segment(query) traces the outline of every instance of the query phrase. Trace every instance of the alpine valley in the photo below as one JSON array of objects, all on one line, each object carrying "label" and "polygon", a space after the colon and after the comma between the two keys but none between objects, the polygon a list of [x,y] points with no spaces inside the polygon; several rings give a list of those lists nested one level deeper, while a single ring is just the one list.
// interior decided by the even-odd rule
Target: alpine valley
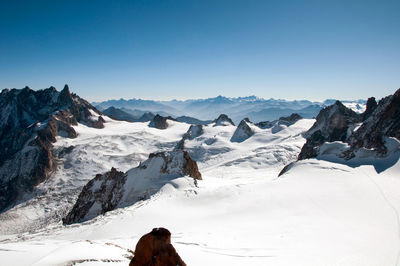
[{"label": "alpine valley", "polygon": [[400,89],[384,98],[352,101],[327,100],[322,102],[263,99],[254,96],[235,98],[218,97],[209,99],[161,101],[133,99],[90,103],[70,91],[67,85],[60,91],[53,87],[36,91],[29,88],[1,90],[0,100],[0,256],[2,265],[129,265],[137,241],[153,228],[166,227],[171,233],[171,241],[186,265],[361,265],[400,265]]}]

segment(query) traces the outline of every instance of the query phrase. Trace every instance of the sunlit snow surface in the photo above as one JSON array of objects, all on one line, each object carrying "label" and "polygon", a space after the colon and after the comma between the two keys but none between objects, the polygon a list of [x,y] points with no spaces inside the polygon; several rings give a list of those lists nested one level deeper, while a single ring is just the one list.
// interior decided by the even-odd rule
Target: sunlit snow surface
[{"label": "sunlit snow surface", "polygon": [[[301,133],[311,127],[315,120],[301,120],[295,124],[272,134],[271,129],[257,130],[253,136],[241,143],[229,142],[236,127],[204,127],[204,134],[194,139],[185,141],[185,148],[197,160],[204,179],[195,187],[188,177],[182,177],[167,185],[148,200],[139,202],[132,206],[116,210],[82,224],[63,226],[58,222],[51,222],[48,226],[30,233],[9,234],[13,221],[15,227],[21,226],[29,220],[39,217],[45,212],[39,208],[47,208],[51,214],[57,207],[72,206],[69,202],[76,198],[76,191],[70,196],[61,188],[75,187],[75,191],[96,174],[108,170],[113,166],[124,171],[136,166],[153,151],[172,149],[190,125],[171,122],[172,126],[165,131],[147,127],[147,123],[108,122],[105,129],[91,129],[80,125],[76,129],[80,135],[74,140],[59,138],[56,147],[76,145],[72,153],[61,160],[60,168],[52,180],[41,186],[47,193],[27,206],[18,208],[12,213],[19,218],[6,220],[0,225],[3,231],[0,240],[0,256],[2,265],[105,265],[128,265],[131,253],[140,237],[155,227],[167,227],[172,233],[172,243],[187,265],[398,265],[400,232],[398,211],[400,207],[400,162],[377,175],[373,166],[351,167],[341,164],[314,159],[297,162],[290,171],[278,178],[278,173],[286,163],[295,160],[304,142]],[[49,193],[54,193],[57,202],[52,202]],[[67,161],[71,167],[65,168]]]}]

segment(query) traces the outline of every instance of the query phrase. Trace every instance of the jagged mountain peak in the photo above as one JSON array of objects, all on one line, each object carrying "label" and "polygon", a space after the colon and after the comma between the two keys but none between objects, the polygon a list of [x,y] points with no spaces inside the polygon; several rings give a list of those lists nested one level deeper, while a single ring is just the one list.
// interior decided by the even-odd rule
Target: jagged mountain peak
[{"label": "jagged mountain peak", "polygon": [[396,138],[400,141],[400,89],[393,94],[384,98],[377,103],[374,97],[368,98],[366,111],[362,114],[358,114],[345,107],[339,102],[321,110],[316,119],[316,122],[306,134],[307,140],[303,147],[298,159],[305,159],[315,157],[319,155],[319,149],[324,143],[338,141],[348,145],[340,151],[335,151],[337,155],[348,160],[354,157],[356,152],[363,148],[369,150],[373,151],[376,156],[385,156],[387,152],[386,139],[390,137]]},{"label": "jagged mountain peak", "polygon": [[252,124],[248,118],[244,118],[239,124],[236,129],[231,139],[232,142],[242,142],[251,137],[255,133],[254,131],[249,124]]},{"label": "jagged mountain peak", "polygon": [[319,147],[325,142],[342,141],[346,141],[351,134],[351,130],[355,127],[357,123],[361,122],[361,116],[345,106],[340,101],[336,101],[335,103],[321,110],[317,116],[314,124],[305,134],[307,141],[304,145],[300,153],[298,158],[301,159],[311,158],[317,156]]},{"label": "jagged mountain peak", "polygon": [[380,154],[385,155],[387,151],[387,147],[385,145],[385,137],[393,137],[400,140],[400,88],[394,94],[381,99],[377,105],[371,108],[371,112],[360,127],[351,135],[348,141],[352,148],[353,149],[358,149],[362,147],[369,149],[373,148]]},{"label": "jagged mountain peak", "polygon": [[51,151],[57,135],[61,135],[72,138],[76,137],[76,133],[72,126],[79,122],[91,127],[102,128],[104,121],[100,112],[86,101],[75,94],[71,94],[67,85],[60,93],[53,87],[36,91],[26,87],[22,89],[3,90],[0,96],[0,147],[2,151],[0,155],[0,210],[4,209],[25,193],[30,191],[38,184],[46,179],[55,166],[54,160]]}]

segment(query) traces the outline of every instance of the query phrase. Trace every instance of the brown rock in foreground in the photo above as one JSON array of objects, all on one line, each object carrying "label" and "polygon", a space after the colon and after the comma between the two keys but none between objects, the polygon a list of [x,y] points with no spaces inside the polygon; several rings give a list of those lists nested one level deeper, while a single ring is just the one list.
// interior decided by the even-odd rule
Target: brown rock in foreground
[{"label": "brown rock in foreground", "polygon": [[185,262],[182,260],[171,243],[171,234],[168,229],[162,228],[154,228],[150,233],[146,234],[140,238],[136,246],[135,251],[135,256],[131,261],[129,265],[132,266],[178,266],[186,266]]}]

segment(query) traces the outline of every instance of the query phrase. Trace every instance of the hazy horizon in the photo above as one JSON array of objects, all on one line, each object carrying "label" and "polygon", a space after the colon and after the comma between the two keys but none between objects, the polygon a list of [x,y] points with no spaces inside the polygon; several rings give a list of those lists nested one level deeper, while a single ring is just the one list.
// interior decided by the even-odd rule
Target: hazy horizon
[{"label": "hazy horizon", "polygon": [[218,95],[237,97],[245,95],[256,95],[263,98],[296,100],[304,99],[318,101],[329,98],[342,99],[366,99],[373,96],[379,99],[394,92],[400,85],[400,50],[397,46],[400,42],[400,2],[391,0],[383,1],[311,1],[290,0],[286,1],[183,1],[179,0],[171,1],[46,1],[3,2],[0,20],[0,50],[2,54],[0,61],[0,88],[21,88],[27,85],[35,89],[46,88],[52,85],[60,89],[68,82],[73,92],[90,101],[99,101],[115,98],[135,98],[164,100],[209,98]]}]

